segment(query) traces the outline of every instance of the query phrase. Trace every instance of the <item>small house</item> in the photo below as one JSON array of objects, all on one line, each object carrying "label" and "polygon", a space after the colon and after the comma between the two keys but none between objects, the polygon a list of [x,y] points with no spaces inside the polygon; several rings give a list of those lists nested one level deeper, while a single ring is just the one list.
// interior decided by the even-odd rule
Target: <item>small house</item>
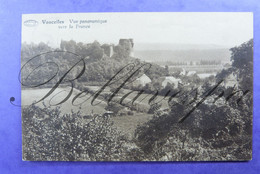
[{"label": "small house", "polygon": [[191,76],[196,74],[196,71],[189,71],[187,74],[187,76]]},{"label": "small house", "polygon": [[237,75],[233,73],[229,74],[224,80],[224,84],[225,88],[231,87],[235,87],[233,86],[238,85]]},{"label": "small house", "polygon": [[174,84],[174,88],[178,88],[178,85],[181,81],[182,80],[171,76],[167,76],[167,78],[166,76],[162,83],[162,86],[165,87],[166,87],[168,83],[173,84]]},{"label": "small house", "polygon": [[145,86],[147,84],[152,82],[150,78],[145,74],[143,74],[143,75],[136,79],[134,82],[135,85],[140,85]]}]

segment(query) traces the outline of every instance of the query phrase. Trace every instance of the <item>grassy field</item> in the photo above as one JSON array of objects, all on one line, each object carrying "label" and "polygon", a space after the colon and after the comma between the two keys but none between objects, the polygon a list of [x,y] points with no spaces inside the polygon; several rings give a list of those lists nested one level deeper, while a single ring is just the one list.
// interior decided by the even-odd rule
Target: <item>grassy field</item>
[{"label": "grassy field", "polygon": [[[116,102],[120,101],[122,97],[128,93],[132,92],[132,93],[125,98],[123,103],[127,103],[131,104],[131,103],[136,96],[137,96],[139,91],[134,91],[134,93],[132,90],[126,89],[121,88],[119,92],[117,94],[113,99],[112,101],[116,101]],[[143,107],[150,108],[149,101],[153,96],[156,91],[154,91],[154,93],[150,94],[142,94],[136,99],[134,103],[142,106]],[[158,102],[162,104],[162,108],[167,108],[169,107],[168,102],[169,97],[166,97],[164,100],[164,96],[157,96],[154,102]],[[93,92],[99,91],[98,90],[102,87],[100,86],[90,86],[84,83],[79,84],[82,86],[83,86]],[[102,92],[101,95],[104,94],[112,94],[111,89],[108,85]],[[171,95],[170,93],[169,95]]]},{"label": "grassy field", "polygon": [[114,126],[124,135],[125,135],[130,139],[132,139],[134,136],[135,129],[136,129],[138,125],[141,125],[148,121],[152,118],[152,114],[140,113],[135,112],[134,115],[130,115],[118,117],[112,117],[113,123],[114,121]]},{"label": "grassy field", "polygon": [[[142,124],[146,122],[153,117],[151,114],[136,112],[135,110],[133,115],[128,115],[112,117],[112,121],[114,122],[114,126],[121,132],[129,138],[131,139],[137,126]],[[72,98],[81,91],[74,89],[71,97],[65,102],[60,105],[62,114],[69,113],[73,110],[75,112],[80,111],[84,116],[84,114],[88,115],[92,113],[103,114],[107,105],[104,101],[97,99],[96,102],[102,102],[96,106],[92,106],[90,102],[92,98],[86,101],[80,106],[72,106]],[[42,97],[46,95],[51,88],[46,88],[44,89],[28,89],[22,90],[22,106],[29,105],[36,101],[39,101]],[[43,101],[46,105],[58,103],[64,99],[68,94],[71,88],[67,87],[65,88],[58,88],[48,97]],[[134,97],[136,96],[137,92],[135,92],[130,95],[123,101],[127,102],[131,102]],[[149,108],[148,101],[151,96],[148,96],[144,101],[140,102],[140,105]],[[86,95],[79,99],[76,103],[82,102],[89,97],[91,97],[90,95]],[[44,106],[41,102],[35,105],[43,108]],[[144,98],[148,94],[141,94],[140,99]],[[129,92],[129,90],[124,90],[124,92]],[[51,106],[51,108],[55,108],[57,106]],[[95,87],[96,91],[99,88]],[[137,100],[137,102],[141,100]]]},{"label": "grassy field", "polygon": [[[80,110],[81,112],[82,113],[88,115],[92,113],[103,114],[105,111],[106,104],[105,102],[101,102],[101,103],[95,106],[92,106],[90,102],[92,100],[90,99],[81,105],[75,106],[72,105],[72,101],[73,97],[79,93],[79,91],[75,89],[72,91],[74,91],[70,98],[65,102],[60,105],[62,113],[70,113],[71,111],[72,110],[76,112]],[[22,90],[22,106],[29,105],[33,103],[35,101],[39,101],[42,97],[46,95],[50,89],[51,88],[47,88],[43,89],[30,89]],[[68,94],[70,90],[69,86],[66,88],[58,88],[48,97],[44,100],[44,102],[47,106],[56,104],[63,100]],[[81,98],[74,104],[78,104],[78,103],[83,101],[85,99]],[[44,107],[42,103],[38,103],[37,106]],[[96,102],[100,102],[102,100],[97,99]],[[87,95],[86,98],[90,97],[90,95]],[[53,108],[57,106],[51,106]]]},{"label": "grassy field", "polygon": [[[152,98],[154,94],[142,94],[136,99],[135,103],[138,104],[139,104],[145,107],[150,107],[149,100]],[[168,98],[165,98],[164,100],[164,96],[157,96],[154,100],[154,102],[158,102],[162,104],[162,108],[168,108],[169,104],[168,106]],[[134,92],[127,96],[127,98],[123,101],[126,101],[122,103],[125,103],[132,102],[134,98],[138,95],[138,91],[136,91]],[[118,95],[118,98],[121,99],[124,94],[126,94],[132,91],[127,89],[126,89],[122,89],[120,90],[122,93]]]}]

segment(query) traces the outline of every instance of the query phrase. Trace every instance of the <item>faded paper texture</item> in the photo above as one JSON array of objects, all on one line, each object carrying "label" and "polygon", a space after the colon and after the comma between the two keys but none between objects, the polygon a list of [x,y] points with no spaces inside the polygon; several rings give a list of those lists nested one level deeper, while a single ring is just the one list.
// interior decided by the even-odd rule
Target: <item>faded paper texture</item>
[{"label": "faded paper texture", "polygon": [[253,13],[226,13],[157,13],[84,13],[62,14],[26,14],[22,16],[21,76],[22,96],[22,132],[23,160],[32,161],[244,161],[252,159],[252,121],[253,99]]}]

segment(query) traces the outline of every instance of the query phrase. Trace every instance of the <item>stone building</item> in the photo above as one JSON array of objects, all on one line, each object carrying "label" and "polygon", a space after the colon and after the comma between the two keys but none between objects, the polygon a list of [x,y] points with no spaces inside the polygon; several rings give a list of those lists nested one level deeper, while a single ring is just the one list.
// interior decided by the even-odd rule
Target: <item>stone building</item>
[{"label": "stone building", "polygon": [[[120,39],[118,45],[121,46],[128,56],[132,57],[134,56],[134,52],[133,50],[134,44],[133,39]],[[114,44],[103,44],[101,47],[103,48],[104,52],[105,55],[109,57],[112,57],[113,56],[115,51],[115,47]]]},{"label": "stone building", "polygon": [[100,47],[103,48],[104,52],[105,55],[109,57],[112,57],[114,53],[114,45],[112,44],[104,44]]},{"label": "stone building", "polygon": [[134,50],[133,52],[134,44],[133,39],[129,38],[131,39],[120,39],[119,41],[119,45],[123,47],[129,54],[130,57],[133,57],[134,55]]}]

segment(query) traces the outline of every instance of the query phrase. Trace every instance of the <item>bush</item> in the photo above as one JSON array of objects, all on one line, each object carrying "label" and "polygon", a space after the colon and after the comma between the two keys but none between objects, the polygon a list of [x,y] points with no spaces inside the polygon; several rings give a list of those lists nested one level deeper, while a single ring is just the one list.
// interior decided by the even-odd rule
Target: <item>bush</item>
[{"label": "bush", "polygon": [[69,114],[61,114],[59,107],[54,109],[46,108],[42,109],[34,105],[22,109],[23,125],[23,160],[47,160],[45,161],[54,160],[65,161],[84,160],[124,160],[125,155],[122,155],[123,151],[122,145],[125,141],[116,129],[113,127],[109,117],[105,117],[98,115],[92,117],[88,123],[80,112],[75,113],[73,112]]},{"label": "bush", "polygon": [[134,112],[132,111],[128,111],[127,114],[130,115],[134,115]]}]

